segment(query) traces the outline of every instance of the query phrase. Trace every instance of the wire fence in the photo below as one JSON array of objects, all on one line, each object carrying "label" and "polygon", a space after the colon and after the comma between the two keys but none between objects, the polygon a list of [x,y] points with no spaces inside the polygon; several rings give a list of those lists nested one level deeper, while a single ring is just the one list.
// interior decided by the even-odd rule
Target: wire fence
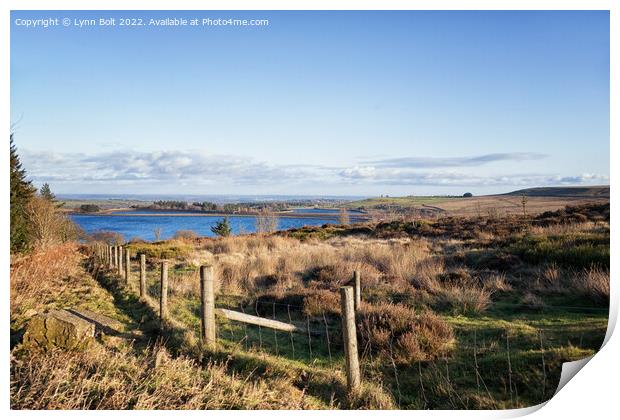
[{"label": "wire fence", "polygon": [[[545,401],[552,396],[559,379],[562,361],[594,351],[599,347],[605,334],[604,327],[599,321],[590,325],[583,321],[561,322],[519,323],[512,325],[481,320],[480,324],[455,323],[453,344],[442,352],[427,358],[411,358],[407,364],[398,359],[397,353],[402,351],[401,345],[391,333],[386,346],[379,352],[377,344],[369,340],[361,340],[359,352],[362,377],[382,385],[392,396],[399,408],[471,408],[492,406],[496,408],[517,407]],[[216,306],[245,314],[304,327],[304,333],[284,331],[218,318],[217,323],[217,341],[233,351],[240,350],[289,359],[314,366],[341,369],[344,357],[341,318],[323,310],[309,314],[304,305],[277,301],[259,296],[221,293],[217,295]],[[170,291],[171,314],[190,313],[190,317],[178,317],[179,322],[199,336],[200,321],[199,317],[200,295],[194,288],[185,289],[179,285],[173,284]],[[608,309],[598,307],[553,305],[547,308],[574,313],[603,315]],[[158,270],[151,270],[147,276],[147,290],[150,296],[159,298]],[[136,289],[139,270],[133,263],[129,268],[130,280],[128,287]],[[534,306],[499,302],[493,306],[511,308]],[[105,264],[95,266],[96,271],[106,270]]]}]

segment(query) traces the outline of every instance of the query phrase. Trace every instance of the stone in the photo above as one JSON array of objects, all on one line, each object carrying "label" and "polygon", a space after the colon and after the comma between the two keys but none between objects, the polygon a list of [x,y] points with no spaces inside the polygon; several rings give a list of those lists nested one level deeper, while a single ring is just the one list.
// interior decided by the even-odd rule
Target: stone
[{"label": "stone", "polygon": [[68,350],[80,350],[86,348],[90,343],[95,334],[95,324],[71,313],[65,310],[52,310],[43,314],[37,315],[30,320],[23,338],[23,342],[26,347],[40,347],[48,350],[54,348],[60,348]]},{"label": "stone", "polygon": [[124,331],[124,324],[121,322],[107,316],[85,309],[68,309],[70,313],[95,324],[96,334],[102,332],[106,334],[118,334]]}]

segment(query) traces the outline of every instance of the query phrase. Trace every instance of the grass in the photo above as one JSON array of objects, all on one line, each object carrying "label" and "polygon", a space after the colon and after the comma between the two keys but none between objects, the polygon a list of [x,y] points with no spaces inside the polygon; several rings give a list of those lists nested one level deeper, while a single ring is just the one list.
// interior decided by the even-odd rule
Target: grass
[{"label": "grass", "polygon": [[[28,260],[17,258],[12,262],[12,355],[12,405],[16,408],[396,408],[418,409],[511,408],[535,405],[552,397],[558,382],[562,363],[591,355],[600,348],[607,326],[609,290],[609,226],[603,209],[580,209],[585,219],[570,211],[537,218],[458,219],[448,218],[417,223],[395,222],[387,224],[315,228],[300,241],[295,231],[260,237],[203,238],[128,245],[133,252],[149,252],[147,286],[150,298],[143,302],[137,298],[137,261],[133,262],[132,280],[126,288],[116,275],[105,270],[94,272],[97,282],[79,267],[84,260],[72,247],[65,261],[49,250]],[[67,302],[99,305],[104,312],[126,323],[129,331],[140,332],[135,343],[100,340],[92,355],[54,354],[48,358],[20,348],[18,331],[24,327],[30,307],[40,310]],[[217,306],[310,326],[318,335],[290,334],[218,319],[218,352],[207,352],[200,344],[198,265],[206,263],[215,265],[218,282]],[[363,306],[357,317],[364,390],[354,396],[346,393],[337,289],[350,280],[353,270],[361,270]],[[159,259],[170,259],[169,321],[161,334],[158,327]],[[40,263],[56,259],[59,265],[48,264],[40,285],[30,281]],[[52,267],[70,267],[71,276],[60,276]],[[87,297],[77,291],[87,283],[90,287]],[[61,358],[66,358],[71,372],[63,372]],[[589,244],[594,251],[584,252],[582,247]],[[97,389],[94,377],[103,384]]]}]

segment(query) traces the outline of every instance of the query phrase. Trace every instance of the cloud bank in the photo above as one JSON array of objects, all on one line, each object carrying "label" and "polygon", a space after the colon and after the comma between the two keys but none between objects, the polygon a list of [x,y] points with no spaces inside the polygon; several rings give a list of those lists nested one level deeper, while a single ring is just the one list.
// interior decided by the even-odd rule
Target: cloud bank
[{"label": "cloud bank", "polygon": [[303,194],[302,186],[340,185],[345,192],[349,186],[381,186],[480,187],[569,185],[609,183],[609,176],[602,174],[590,174],[521,173],[484,175],[477,173],[474,168],[494,162],[537,160],[544,159],[545,155],[534,153],[499,153],[476,156],[443,158],[435,157],[406,157],[375,160],[363,160],[352,166],[332,167],[313,165],[281,165],[258,161],[246,156],[224,155],[211,155],[203,151],[187,150],[157,151],[153,152],[125,151],[104,152],[92,154],[21,150],[20,154],[30,177],[37,183],[50,182],[57,186],[74,184],[85,185],[159,185],[173,188],[177,185],[208,186],[242,186],[252,193],[252,186],[281,187],[286,186],[292,193]]}]

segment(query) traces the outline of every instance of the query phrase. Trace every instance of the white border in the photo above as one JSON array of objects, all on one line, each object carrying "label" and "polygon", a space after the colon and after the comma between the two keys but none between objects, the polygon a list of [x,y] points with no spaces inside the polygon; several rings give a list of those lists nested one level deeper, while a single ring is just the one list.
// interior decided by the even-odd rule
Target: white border
[{"label": "white border", "polygon": [[[228,1],[170,0],[92,0],[88,1],[68,0],[51,1],[5,0],[0,6],[2,12],[0,44],[0,76],[3,95],[2,108],[4,133],[10,131],[10,74],[9,70],[10,50],[10,10],[377,10],[610,10],[611,43],[610,60],[610,89],[612,93],[610,105],[610,156],[618,157],[618,95],[620,88],[618,73],[619,6],[617,1],[551,0],[417,0],[387,0],[383,1],[321,0],[232,0]],[[517,417],[534,411],[532,418],[609,418],[617,416],[618,398],[615,385],[618,381],[620,345],[617,338],[610,334],[617,319],[618,303],[617,265],[612,260],[611,268],[612,288],[612,306],[607,345],[544,407],[499,412],[445,411],[406,411],[380,412],[381,416],[391,417],[442,418],[486,418]],[[1,188],[4,199],[2,204],[1,256],[4,275],[4,293],[0,303],[2,332],[2,361],[0,365],[2,381],[1,407],[8,412],[9,406],[9,229],[9,184],[8,167],[8,147],[4,146],[0,151],[3,168]],[[158,412],[157,417],[187,416],[192,417],[239,418],[251,415],[257,418],[286,417],[308,418],[316,416],[332,417],[353,416],[367,418],[378,414],[371,412],[345,412],[341,411],[323,412],[240,412],[223,411],[219,412]],[[51,418],[119,416],[152,417],[154,412],[44,412],[13,411],[7,414],[16,417],[37,417],[44,415]],[[611,251],[614,256],[618,247],[618,239],[612,223]],[[610,179],[616,179],[618,170],[612,158]],[[612,217],[615,221],[617,212],[612,205]],[[612,203],[617,192],[612,188]]]}]

